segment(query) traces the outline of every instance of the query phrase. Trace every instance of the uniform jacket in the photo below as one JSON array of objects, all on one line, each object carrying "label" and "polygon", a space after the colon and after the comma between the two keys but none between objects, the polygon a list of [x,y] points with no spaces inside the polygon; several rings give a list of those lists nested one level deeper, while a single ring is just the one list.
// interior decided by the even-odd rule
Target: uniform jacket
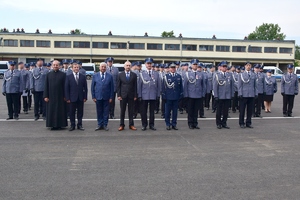
[{"label": "uniform jacket", "polygon": [[207,78],[206,93],[211,93],[213,86],[213,74],[207,71],[203,72],[206,74]]},{"label": "uniform jacket", "polygon": [[176,73],[175,72],[174,78],[171,73],[167,73],[169,74],[166,74],[164,80],[163,78],[162,93],[163,99],[170,100],[178,100],[183,97],[183,92],[182,79],[180,75]]},{"label": "uniform jacket", "polygon": [[275,77],[269,76],[271,77],[265,76],[265,80],[264,78],[265,84],[265,89],[266,95],[272,95],[277,92],[277,82]]},{"label": "uniform jacket", "polygon": [[111,74],[113,78],[114,84],[114,90],[115,90],[114,92],[118,91],[117,90],[117,84],[119,72],[118,68],[113,66],[111,68],[107,66],[106,72]]},{"label": "uniform jacket", "polygon": [[97,72],[93,77],[91,85],[91,89],[92,99],[101,100],[106,100],[113,99],[114,95],[114,84],[112,75],[109,73],[105,73],[104,80],[101,80],[101,72]]},{"label": "uniform jacket", "polygon": [[255,76],[256,74],[257,81],[256,79],[257,83],[257,86],[258,94],[262,94],[266,92],[265,89],[266,85],[264,84],[266,84],[265,79],[265,74],[260,72],[256,73],[254,71]]},{"label": "uniform jacket", "polygon": [[41,67],[41,69],[38,67],[37,67],[33,69],[32,72],[30,80],[30,89],[34,89],[35,91],[40,92],[44,91],[46,76],[49,71],[47,68],[43,67]]},{"label": "uniform jacket", "polygon": [[281,79],[281,93],[284,93],[286,95],[293,95],[298,94],[298,79],[296,74],[291,74],[287,73],[283,75]]},{"label": "uniform jacket", "polygon": [[65,73],[66,73],[66,75],[72,74],[73,72],[71,68],[69,68],[66,70],[63,68],[61,68],[60,71],[61,71]]},{"label": "uniform jacket", "polygon": [[215,98],[224,99],[230,99],[234,97],[234,85],[233,74],[231,73],[226,73],[225,71],[225,75],[221,72],[217,72],[215,75],[215,80],[213,85],[214,95]]},{"label": "uniform jacket", "polygon": [[232,73],[234,84],[234,92],[238,92],[238,79],[239,73],[235,72]]},{"label": "uniform jacket", "polygon": [[194,71],[189,71],[182,75],[185,76],[184,89],[184,97],[195,98],[201,98],[206,95],[205,80],[204,74],[198,71],[196,71],[196,76]]},{"label": "uniform jacket", "polygon": [[247,97],[254,97],[258,95],[257,85],[256,76],[253,72],[249,72],[249,75],[246,70],[244,72],[240,73],[239,72],[238,87],[238,96]]},{"label": "uniform jacket", "polygon": [[20,70],[22,78],[22,82],[21,84],[22,90],[30,89],[30,78],[31,74],[28,70],[24,69],[22,70]]},{"label": "uniform jacket", "polygon": [[119,74],[117,81],[117,96],[119,97],[126,98],[130,98],[135,99],[133,98],[138,98],[137,91],[137,75],[131,71],[128,73],[130,73],[130,77],[128,81],[126,77],[125,71],[124,71],[120,73]]},{"label": "uniform jacket", "polygon": [[80,73],[85,76],[86,76],[86,70],[81,67],[79,70],[79,74]]},{"label": "uniform jacket", "polygon": [[22,76],[20,71],[16,69],[12,71],[14,72],[12,74],[11,70],[7,70],[4,74],[4,78],[2,88],[2,92],[5,93],[19,93],[23,91],[22,86]]},{"label": "uniform jacket", "polygon": [[79,73],[78,74],[78,84],[77,84],[73,73],[66,76],[65,87],[65,97],[67,101],[69,100],[72,102],[76,102],[77,100],[82,101],[85,99],[87,100],[87,93],[88,93],[86,77],[83,75]]},{"label": "uniform jacket", "polygon": [[161,80],[160,76],[158,72],[152,70],[151,77],[149,75],[148,70],[145,70],[140,73],[138,83],[138,95],[139,99],[140,97],[144,100],[155,100],[160,96],[161,86]]}]

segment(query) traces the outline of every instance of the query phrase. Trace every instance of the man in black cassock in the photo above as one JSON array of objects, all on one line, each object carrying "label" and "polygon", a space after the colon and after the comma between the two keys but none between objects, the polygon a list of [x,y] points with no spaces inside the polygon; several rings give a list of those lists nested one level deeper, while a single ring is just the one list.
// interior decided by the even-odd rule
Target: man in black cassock
[{"label": "man in black cassock", "polygon": [[66,74],[63,72],[59,71],[59,65],[60,65],[59,61],[55,60],[52,64],[52,68],[53,70],[47,74],[46,78],[44,94],[44,99],[46,103],[46,127],[51,127],[51,130],[58,130],[64,127],[68,126],[67,121],[66,102],[64,97],[65,97],[64,87],[60,87],[65,84]]}]

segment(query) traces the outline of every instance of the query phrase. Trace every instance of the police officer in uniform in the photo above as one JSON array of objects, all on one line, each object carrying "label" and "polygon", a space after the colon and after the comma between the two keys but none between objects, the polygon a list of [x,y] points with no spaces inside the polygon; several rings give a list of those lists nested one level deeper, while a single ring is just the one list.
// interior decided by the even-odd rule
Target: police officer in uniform
[{"label": "police officer in uniform", "polygon": [[283,116],[286,117],[293,117],[292,114],[292,110],[293,108],[295,95],[298,95],[298,80],[297,75],[293,73],[294,66],[292,64],[288,64],[290,65],[287,65],[287,73],[282,76],[281,81],[281,93],[283,97]]},{"label": "police officer in uniform", "polygon": [[203,88],[205,88],[205,90],[201,99],[201,101],[199,109],[199,117],[202,118],[207,118],[204,115],[204,106],[205,100],[206,90],[208,79],[208,78],[207,74],[203,72],[204,65],[201,61],[198,65],[198,70],[203,77],[204,77],[204,81],[203,84],[204,82]]},{"label": "police officer in uniform", "polygon": [[210,102],[212,95],[213,79],[213,73],[209,72],[206,65],[204,67],[204,73],[206,74],[207,80],[206,90],[204,107],[206,107],[208,111],[210,107]]},{"label": "police officer in uniform", "polygon": [[240,70],[240,66],[235,66],[232,71],[232,76],[234,84],[234,96],[232,100],[232,112],[235,113],[236,113],[236,110],[239,109],[239,105],[238,92],[238,78]]},{"label": "police officer in uniform", "polygon": [[43,61],[40,57],[37,61],[36,67],[32,70],[32,75],[30,81],[30,89],[32,93],[33,95],[34,93],[34,111],[35,121],[36,121],[40,118],[40,114],[42,114],[43,120],[46,120],[46,104],[44,101],[43,94],[45,86],[45,82],[47,73],[49,73],[48,69],[45,67],[43,67]]},{"label": "police officer in uniform", "polygon": [[79,67],[79,73],[83,75],[84,75],[85,78],[86,76],[86,71],[83,67],[82,69],[82,62],[78,60],[77,59],[77,63]]},{"label": "police officer in uniform", "polygon": [[[22,86],[22,92],[19,99],[19,112],[20,114],[21,106],[21,97],[23,101],[23,112],[26,114],[28,114],[28,102],[27,98],[30,87],[30,72],[28,70],[27,71],[23,62],[19,62],[19,69],[21,73],[22,79],[21,88]],[[28,65],[27,63],[26,65]]]},{"label": "police officer in uniform", "polygon": [[146,58],[145,60],[146,70],[145,70],[140,73],[139,83],[138,89],[140,90],[138,93],[139,97],[138,95],[139,100],[142,104],[141,109],[141,113],[142,129],[144,132],[147,128],[148,124],[147,117],[148,107],[149,105],[149,113],[150,117],[149,122],[149,128],[152,130],[156,130],[155,126],[154,125],[155,114],[154,114],[156,99],[160,96],[161,86],[161,81],[159,75],[160,74],[156,71],[152,70],[152,66],[153,60],[152,58]]},{"label": "police officer in uniform", "polygon": [[[142,63],[140,61],[134,62],[132,64],[132,72],[134,72],[137,76],[137,89],[138,95],[139,97],[140,87],[139,89],[140,85],[141,84],[138,84],[140,80],[139,81],[140,77],[140,73],[142,72],[141,67]],[[138,113],[140,113],[141,107],[140,109],[141,105],[141,99],[138,100],[133,102],[135,103],[134,108],[134,114],[133,118],[136,119]]]},{"label": "police officer in uniform", "polygon": [[2,87],[2,94],[7,97],[6,98],[8,110],[8,114],[9,116],[6,120],[14,119],[17,120],[19,119],[19,102],[20,94],[22,91],[22,77],[21,72],[17,69],[15,69],[16,62],[14,61],[10,61],[9,64],[10,64],[10,68],[4,74],[4,79]]},{"label": "police officer in uniform", "polygon": [[[66,72],[66,75],[72,74],[73,72],[70,66],[69,67],[70,61],[67,59],[63,59],[62,62],[63,63],[63,67],[59,69],[61,70],[60,71],[64,72],[65,74]],[[73,60],[70,62],[74,62],[74,60]]]},{"label": "police officer in uniform", "polygon": [[265,74],[260,72],[261,65],[259,64],[255,64],[254,67],[254,74],[256,75],[257,87],[258,93],[258,97],[255,99],[254,114],[253,116],[256,117],[261,117],[261,111],[263,100],[264,94],[266,93],[266,89]]},{"label": "police officer in uniform", "polygon": [[112,57],[108,57],[105,62],[107,63],[107,67],[106,72],[111,74],[113,76],[114,86],[114,96],[112,102],[111,104],[110,102],[110,118],[112,119],[116,118],[114,117],[115,103],[116,93],[118,86],[117,88],[117,83],[119,72],[118,68],[113,66],[114,58]]},{"label": "police officer in uniform", "polygon": [[229,129],[231,128],[227,125],[227,121],[229,110],[230,102],[234,95],[234,82],[232,73],[226,73],[227,66],[227,62],[223,61],[221,64],[222,68],[222,72],[217,72],[215,76],[215,80],[213,85],[214,95],[215,101],[218,101],[218,105],[216,115],[216,124],[218,129],[224,128]]},{"label": "police officer in uniform", "polygon": [[[185,87],[187,80],[186,73],[188,72],[188,68],[189,64],[187,63],[183,63],[182,65],[181,63],[181,68],[180,70],[176,70],[178,71],[177,73],[181,75],[182,79],[183,88],[185,88]],[[182,97],[179,101],[179,110],[180,114],[183,114],[183,112],[185,109],[187,113],[188,95],[187,97],[184,93],[183,99]]]},{"label": "police officer in uniform", "polygon": [[[173,130],[178,130],[177,125],[177,119],[178,105],[179,99],[183,98],[183,94],[182,79],[180,75],[176,73],[176,68],[175,64],[172,63],[170,66],[170,73],[166,74],[163,80],[162,93],[166,101],[165,108],[165,117],[166,129],[171,131],[171,126]],[[171,112],[172,110],[172,123],[170,120]]]},{"label": "police officer in uniform", "polygon": [[[165,118],[165,108],[166,100],[164,95],[161,95],[161,118]],[[170,64],[166,63],[164,65],[164,71],[160,74],[161,76],[162,84],[163,86],[163,82],[165,77],[169,72],[169,65]],[[162,94],[162,91],[161,92]]]},{"label": "police officer in uniform", "polygon": [[[240,109],[239,120],[239,124],[241,128],[253,128],[251,119],[253,110],[254,103],[254,99],[257,98],[258,93],[257,89],[257,85],[256,76],[251,70],[251,66],[252,66],[251,62],[247,61],[245,64],[245,71],[239,74],[238,85],[238,95],[240,99]],[[244,119],[245,115],[245,111],[247,108],[247,112],[246,125]]]},{"label": "police officer in uniform", "polygon": [[190,62],[192,66],[192,70],[188,72],[187,72],[183,75],[185,79],[184,86],[184,96],[189,98],[188,99],[188,125],[190,129],[199,129],[197,118],[198,118],[198,111],[203,104],[203,96],[204,98],[206,92],[205,83],[204,84],[205,80],[204,74],[197,70],[199,61],[198,59],[192,59]]}]

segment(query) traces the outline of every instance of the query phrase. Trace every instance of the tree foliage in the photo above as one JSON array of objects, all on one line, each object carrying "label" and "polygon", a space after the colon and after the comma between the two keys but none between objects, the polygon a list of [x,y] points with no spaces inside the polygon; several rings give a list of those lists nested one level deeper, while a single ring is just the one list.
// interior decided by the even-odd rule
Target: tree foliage
[{"label": "tree foliage", "polygon": [[169,32],[165,31],[161,33],[161,37],[175,37],[173,30]]},{"label": "tree foliage", "polygon": [[256,27],[255,31],[254,31],[248,35],[248,40],[284,40],[286,36],[284,33],[281,33],[281,29],[278,24],[274,24],[270,23],[271,24],[265,23],[264,23],[258,27]]},{"label": "tree foliage", "polygon": [[295,48],[295,59],[300,60],[300,46],[296,45]]},{"label": "tree foliage", "polygon": [[80,30],[82,29],[73,29],[75,30],[71,30],[69,34],[86,34]]}]

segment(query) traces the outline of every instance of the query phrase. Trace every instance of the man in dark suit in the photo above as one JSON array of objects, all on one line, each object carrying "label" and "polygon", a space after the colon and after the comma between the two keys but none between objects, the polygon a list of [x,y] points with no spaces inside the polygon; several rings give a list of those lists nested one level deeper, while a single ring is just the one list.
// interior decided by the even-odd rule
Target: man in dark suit
[{"label": "man in dark suit", "polygon": [[75,129],[75,113],[77,109],[77,127],[78,129],[83,131],[84,129],[82,125],[83,112],[84,108],[84,102],[86,102],[87,98],[87,84],[86,77],[83,75],[79,73],[79,68],[78,63],[74,62],[72,68],[73,72],[70,74],[66,76],[65,87],[65,97],[68,104],[70,104],[70,118],[71,126],[69,130],[70,131],[76,130]]},{"label": "man in dark suit", "polygon": [[134,103],[137,99],[137,75],[133,72],[131,72],[131,64],[128,60],[124,65],[125,71],[121,72],[118,77],[117,86],[117,94],[118,100],[120,100],[121,109],[120,120],[120,126],[118,130],[120,131],[124,130],[125,125],[124,122],[126,107],[128,103],[128,106],[129,127],[131,130],[137,130],[134,126],[133,116],[134,112]]},{"label": "man in dark suit", "polygon": [[114,95],[114,85],[113,76],[109,73],[106,72],[106,68],[107,66],[105,62],[102,62],[99,67],[100,72],[95,74],[93,77],[91,87],[92,98],[95,103],[96,103],[97,113],[97,119],[98,125],[96,129],[94,130],[96,131],[104,129],[106,131],[110,130],[107,127],[109,116],[110,103],[113,101]]}]

